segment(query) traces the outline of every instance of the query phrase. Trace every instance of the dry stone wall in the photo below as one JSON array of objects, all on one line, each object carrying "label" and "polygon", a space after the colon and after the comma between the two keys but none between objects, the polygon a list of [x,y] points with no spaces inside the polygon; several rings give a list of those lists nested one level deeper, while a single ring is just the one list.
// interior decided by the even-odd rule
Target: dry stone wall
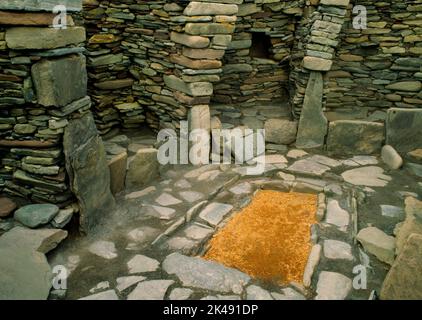
[{"label": "dry stone wall", "polygon": [[89,93],[93,101],[93,110],[96,117],[97,127],[102,134],[106,133],[115,126],[126,128],[137,126],[145,122],[145,113],[143,108],[131,93],[136,78],[131,74],[136,68],[136,62],[146,57],[146,48],[138,44],[147,30],[137,27],[136,14],[147,15],[150,11],[149,4],[137,5],[135,1],[85,1],[83,15],[84,22],[87,29],[87,63],[89,79]]},{"label": "dry stone wall", "polygon": [[[296,86],[295,93],[291,101],[295,117],[300,118],[296,146],[302,148],[327,148],[329,152],[339,155],[352,154],[367,154],[379,152],[386,141],[401,150],[405,150],[394,136],[402,136],[410,131],[404,128],[414,128],[420,125],[419,119],[422,105],[420,98],[422,86],[420,79],[421,61],[420,43],[419,39],[421,18],[420,11],[420,1],[390,1],[378,3],[372,1],[323,0],[310,3],[297,34],[301,36],[294,47],[291,61],[293,66],[290,78]],[[324,76],[318,78],[323,84],[316,86],[309,83],[310,78],[316,79],[316,71]],[[411,145],[419,147],[422,143],[416,142]],[[322,94],[322,98],[314,99]],[[315,88],[320,88],[316,93]]]},{"label": "dry stone wall", "polygon": [[[1,178],[4,191],[13,195],[24,196],[36,202],[67,203],[73,199],[67,181],[61,143],[63,132],[74,112],[80,110],[89,110],[90,100],[86,93],[87,79],[82,45],[85,40],[84,28],[73,25],[71,15],[67,18],[71,23],[66,30],[50,28],[53,6],[40,8],[30,7],[33,12],[12,11],[12,20],[8,16],[10,8],[18,8],[13,1],[2,1],[0,24],[1,45],[0,76],[1,83],[0,96],[0,126]],[[51,9],[50,13],[43,11]]]},{"label": "dry stone wall", "polygon": [[289,95],[289,81],[290,68],[289,63],[297,26],[302,17],[305,1],[257,1],[245,0],[239,7],[233,40],[228,49],[223,59],[223,70],[220,81],[216,85],[213,97],[212,112],[220,117],[223,122],[238,125],[246,125],[252,128],[263,128],[265,121],[269,119],[280,118],[290,118]]},{"label": "dry stone wall", "polygon": [[327,75],[328,82],[326,100],[327,117],[331,120],[358,119],[385,120],[388,108],[422,108],[422,75],[421,71],[422,61],[422,1],[414,0],[397,1],[391,0],[382,2],[366,1],[351,1],[352,5],[361,5],[367,8],[368,20],[367,29],[353,29],[353,19],[356,15],[349,12],[346,24],[341,33],[341,38],[332,69]]},{"label": "dry stone wall", "polygon": [[213,91],[212,83],[219,80],[224,52],[230,42],[234,27],[235,15],[238,11],[237,4],[242,1],[222,1],[218,3],[179,1],[147,1],[124,0],[120,1],[86,1],[83,14],[88,34],[88,69],[90,81],[89,92],[93,99],[97,125],[101,133],[107,133],[114,127],[121,127],[125,129],[139,129],[145,122],[154,129],[166,127],[177,128],[179,120],[186,119],[190,108],[197,105],[208,105]]},{"label": "dry stone wall", "polygon": [[[0,4],[0,177],[0,192],[38,203],[53,203],[62,208],[77,202],[79,206],[70,206],[70,215],[80,209],[81,230],[87,231],[96,224],[98,211],[102,214],[103,206],[111,207],[114,201],[110,193],[108,171],[105,162],[105,152],[90,111],[91,100],[87,93],[86,58],[84,54],[85,31],[84,27],[75,25],[76,12],[81,9],[81,1],[74,0],[62,1],[27,1],[3,0]],[[52,12],[57,4],[67,4],[66,27],[53,27],[54,19],[57,15]],[[83,187],[89,184],[91,193],[87,193]],[[93,176],[86,175],[83,170],[89,171]],[[77,126],[82,120],[84,125]]]}]

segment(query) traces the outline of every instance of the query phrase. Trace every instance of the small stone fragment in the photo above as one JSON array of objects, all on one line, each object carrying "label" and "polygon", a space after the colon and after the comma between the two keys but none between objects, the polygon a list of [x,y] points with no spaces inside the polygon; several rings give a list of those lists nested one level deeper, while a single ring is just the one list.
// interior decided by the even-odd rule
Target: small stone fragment
[{"label": "small stone fragment", "polygon": [[90,245],[88,249],[91,253],[108,260],[116,258],[118,256],[116,250],[114,243],[109,241],[104,241],[100,240],[102,241],[97,241]]}]

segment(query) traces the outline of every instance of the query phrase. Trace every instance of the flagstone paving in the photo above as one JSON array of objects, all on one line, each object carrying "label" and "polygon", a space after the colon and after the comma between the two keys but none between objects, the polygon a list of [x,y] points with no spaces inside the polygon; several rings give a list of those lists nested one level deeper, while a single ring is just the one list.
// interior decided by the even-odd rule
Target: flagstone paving
[{"label": "flagstone paving", "polygon": [[[360,230],[370,227],[376,227],[387,237],[393,236],[394,226],[405,218],[404,201],[407,196],[421,196],[421,191],[410,172],[389,170],[379,158],[371,156],[357,156],[344,159],[336,159],[299,150],[292,150],[269,156],[264,174],[256,176],[248,176],[244,165],[171,166],[162,170],[161,177],[143,188],[126,190],[117,196],[118,211],[107,213],[108,220],[91,236],[66,242],[49,257],[50,265],[67,265],[70,275],[65,299],[203,299],[207,300],[234,299],[298,300],[303,299],[368,299],[373,289],[379,291],[388,269],[385,263],[379,260],[380,253],[376,243],[378,234],[373,238],[369,234],[362,247],[355,238]],[[302,283],[279,284],[263,282],[235,269],[201,258],[206,253],[208,240],[242,208],[250,203],[255,192],[260,189],[301,192],[318,194],[319,207],[318,216],[319,223],[312,228],[312,248]],[[353,288],[354,268],[360,264],[367,268],[368,285],[365,290]]]}]

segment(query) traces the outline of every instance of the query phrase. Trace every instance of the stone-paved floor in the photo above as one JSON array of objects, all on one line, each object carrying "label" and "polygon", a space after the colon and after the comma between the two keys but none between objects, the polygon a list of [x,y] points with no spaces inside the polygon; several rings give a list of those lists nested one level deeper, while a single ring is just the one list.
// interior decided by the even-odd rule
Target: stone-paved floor
[{"label": "stone-paved floor", "polygon": [[[356,232],[370,226],[378,227],[388,235],[392,235],[396,224],[404,219],[404,197],[421,195],[422,191],[412,175],[404,170],[388,171],[379,158],[366,156],[348,158],[340,160],[320,155],[312,155],[300,150],[292,150],[267,156],[266,172],[258,177],[245,176],[245,167],[235,165],[175,166],[162,169],[161,178],[139,190],[128,190],[118,195],[116,211],[105,213],[104,225],[98,226],[96,233],[85,238],[71,237],[48,257],[51,265],[64,264],[71,273],[68,282],[67,299],[267,299],[368,299],[374,289],[379,292],[383,280],[390,266],[362,249],[355,240]],[[304,284],[293,283],[285,287],[252,279],[246,274],[200,258],[206,250],[207,240],[238,210],[248,204],[257,189],[319,193],[320,209],[317,215],[321,222],[312,229],[313,246],[304,278]],[[352,270],[359,265],[366,266],[368,283],[365,290],[352,285],[355,275]],[[56,291],[51,298],[62,293]]]}]

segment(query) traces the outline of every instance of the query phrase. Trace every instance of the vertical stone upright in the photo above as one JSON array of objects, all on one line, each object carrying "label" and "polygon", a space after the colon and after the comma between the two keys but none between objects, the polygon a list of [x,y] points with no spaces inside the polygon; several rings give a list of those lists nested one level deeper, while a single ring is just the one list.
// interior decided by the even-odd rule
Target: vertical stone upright
[{"label": "vertical stone upright", "polygon": [[114,207],[114,200],[110,190],[110,173],[108,168],[104,146],[96,128],[92,114],[89,112],[81,116],[71,120],[66,128],[64,133],[63,144],[66,161],[66,168],[69,175],[70,187],[78,201],[80,209],[80,231],[86,233],[98,224],[103,216]]},{"label": "vertical stone upright", "polygon": [[189,124],[189,129],[192,130],[199,129],[203,129],[207,131],[210,131],[211,127],[211,119],[209,107],[206,105],[199,105],[191,108],[188,116]]},{"label": "vertical stone upright", "polygon": [[328,72],[332,69],[333,64],[340,41],[340,37],[347,14],[350,0],[322,0],[320,1],[311,1],[304,10],[305,14],[302,18],[299,29],[297,32],[298,38],[292,51],[292,70],[290,78],[293,83],[295,88],[292,93],[293,115],[298,118],[302,110],[302,104],[305,98],[304,94],[311,71]]},{"label": "vertical stone upright", "polygon": [[299,148],[307,149],[320,148],[324,145],[328,127],[328,122],[322,110],[323,86],[323,80],[322,73],[313,71],[315,72],[311,72],[305,94],[304,102],[299,123],[298,133],[296,145]]}]

